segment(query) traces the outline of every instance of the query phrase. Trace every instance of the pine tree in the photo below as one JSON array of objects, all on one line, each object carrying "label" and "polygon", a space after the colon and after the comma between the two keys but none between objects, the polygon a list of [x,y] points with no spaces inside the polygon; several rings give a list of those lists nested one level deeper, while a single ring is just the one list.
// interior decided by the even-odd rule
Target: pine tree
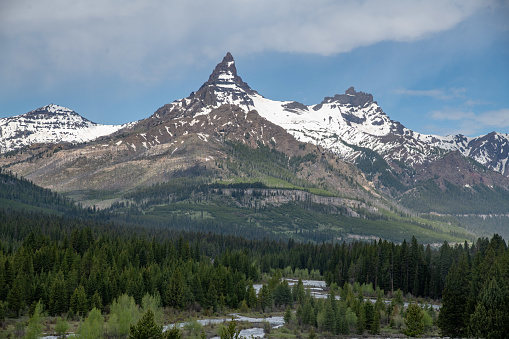
[{"label": "pine tree", "polygon": [[311,339],[316,339],[317,335],[316,334],[313,327],[310,330],[308,338]]},{"label": "pine tree", "polygon": [[380,313],[376,311],[375,312],[374,316],[370,329],[370,334],[375,335],[380,334]]},{"label": "pine tree", "polygon": [[479,297],[479,301],[474,312],[470,318],[470,323],[469,330],[470,334],[476,337],[495,338],[505,338],[509,332],[509,315],[508,296],[507,289],[503,282],[494,277],[486,283]]},{"label": "pine tree", "polygon": [[169,285],[167,289],[166,298],[168,305],[179,309],[183,309],[186,305],[185,292],[185,282],[182,274],[180,268],[176,268],[171,278],[170,277]]},{"label": "pine tree", "polygon": [[443,335],[454,337],[461,337],[465,336],[468,323],[467,320],[467,300],[469,293],[469,269],[466,255],[464,253],[457,264],[453,264],[450,269],[446,281],[445,287],[443,292],[442,307],[439,314],[438,323]]},{"label": "pine tree", "polygon": [[292,294],[294,301],[296,301],[300,304],[302,304],[305,296],[305,291],[302,279],[300,277],[296,285],[295,283],[293,286]]},{"label": "pine tree", "polygon": [[247,298],[247,303],[250,308],[252,308],[256,307],[257,303],[257,299],[256,292],[253,286],[252,282],[250,282],[248,287],[247,292],[248,297]]},{"label": "pine tree", "polygon": [[72,295],[70,301],[70,311],[75,314],[79,316],[85,316],[88,312],[88,304],[86,295],[84,287],[80,284],[75,290]]},{"label": "pine tree", "polygon": [[141,304],[141,302],[142,298],[145,293],[145,289],[143,281],[141,274],[134,274],[134,276],[130,279],[129,280],[127,285],[126,292],[128,295],[132,296],[137,304]]},{"label": "pine tree", "polygon": [[68,299],[66,291],[64,277],[63,272],[59,271],[56,276],[51,286],[49,298],[49,304],[48,306],[50,315],[59,315],[65,313],[68,309]]},{"label": "pine tree", "polygon": [[406,328],[403,332],[404,334],[409,336],[416,337],[424,333],[424,321],[423,319],[424,315],[422,310],[420,306],[415,303],[411,303],[408,308],[407,313],[405,320]]},{"label": "pine tree", "polygon": [[90,301],[90,308],[96,308],[100,310],[104,309],[103,308],[102,300],[98,292],[99,291],[95,291]]},{"label": "pine tree", "polygon": [[229,323],[228,327],[225,327],[221,328],[220,338],[223,339],[243,339],[240,335],[240,330],[236,328],[236,324],[235,320],[231,319],[233,320]]},{"label": "pine tree", "polygon": [[292,315],[291,312],[291,307],[289,306],[288,305],[285,311],[284,318],[285,323],[288,324],[290,323]]},{"label": "pine tree", "polygon": [[366,328],[366,320],[365,305],[366,304],[362,303],[359,309],[357,320],[357,334],[358,334],[362,335],[364,332]]},{"label": "pine tree", "polygon": [[[163,338],[166,339],[182,339],[182,334],[180,330],[180,329],[175,326],[171,329],[169,329],[164,332]],[[201,337],[201,338],[205,337],[205,339],[207,339],[203,331]]]},{"label": "pine tree", "polygon": [[323,328],[324,330],[332,333],[334,331],[335,327],[335,316],[334,309],[333,309],[331,301],[329,299],[325,301],[325,307]]},{"label": "pine tree", "polygon": [[135,326],[130,327],[129,339],[162,339],[164,338],[162,330],[162,326],[157,325],[154,319],[154,313],[149,309],[142,317]]},{"label": "pine tree", "polygon": [[261,307],[263,312],[264,312],[272,306],[272,295],[268,286],[267,285],[263,285],[260,290],[259,295],[259,303]]},{"label": "pine tree", "polygon": [[19,317],[21,311],[25,306],[25,302],[24,298],[25,294],[24,283],[24,276],[20,271],[14,281],[13,285],[10,290],[7,297],[7,301],[9,309],[14,313],[15,317]]},{"label": "pine tree", "polygon": [[191,281],[191,291],[195,299],[195,301],[201,305],[203,305],[204,301],[205,301],[205,297],[202,286],[201,281],[201,280],[198,274],[197,275],[196,273]]}]

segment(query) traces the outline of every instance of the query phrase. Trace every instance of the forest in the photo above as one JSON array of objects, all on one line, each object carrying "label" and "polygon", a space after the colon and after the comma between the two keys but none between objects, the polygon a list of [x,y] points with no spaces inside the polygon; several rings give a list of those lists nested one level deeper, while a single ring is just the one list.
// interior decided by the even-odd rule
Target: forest
[{"label": "forest", "polygon": [[[53,319],[45,322],[45,332],[58,333],[76,332],[88,337],[126,337],[149,326],[162,333],[162,325],[186,320],[186,316],[218,316],[236,312],[263,315],[284,313],[286,325],[280,330],[295,336],[397,333],[412,335],[439,333],[443,335],[502,338],[509,329],[509,253],[505,241],[499,236],[480,238],[476,242],[451,245],[445,242],[439,247],[423,246],[415,237],[399,244],[380,240],[371,242],[309,243],[265,239],[251,240],[237,236],[200,232],[177,231],[171,228],[143,227],[41,213],[0,209],[0,313],[2,337],[36,337],[42,333],[42,319]],[[325,281],[329,295],[327,299],[315,299],[301,281],[311,277]],[[184,329],[172,328],[164,332],[166,336],[213,336],[203,329],[201,334],[192,334]],[[221,328],[225,336],[239,332],[233,326]],[[441,303],[440,313],[431,307],[432,303]],[[289,278],[301,279],[291,287],[288,283]],[[281,333],[271,333],[269,327],[266,336],[278,337]],[[253,284],[263,284],[257,293]],[[130,310],[128,315],[122,315],[122,310]]]}]

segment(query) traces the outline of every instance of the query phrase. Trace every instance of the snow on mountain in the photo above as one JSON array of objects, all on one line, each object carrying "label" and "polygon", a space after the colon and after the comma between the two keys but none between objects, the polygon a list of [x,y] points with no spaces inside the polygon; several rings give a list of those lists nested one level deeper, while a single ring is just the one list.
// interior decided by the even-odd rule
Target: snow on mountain
[{"label": "snow on mountain", "polygon": [[261,116],[285,128],[298,139],[305,142],[312,142],[332,151],[347,160],[353,161],[360,153],[358,149],[352,146],[368,148],[377,152],[389,161],[394,159],[409,161],[413,163],[421,163],[439,153],[434,147],[418,140],[413,136],[413,132],[405,128],[399,123],[391,120],[372,99],[371,95],[361,92],[356,92],[353,88],[349,88],[344,95],[338,95],[333,98],[326,98],[321,104],[308,106],[293,102],[276,102],[257,95],[253,96],[254,106]]},{"label": "snow on mountain", "polygon": [[372,95],[356,91],[352,87],[343,94],[325,98],[320,104],[308,106],[297,102],[287,101],[281,102],[265,98],[249,87],[237,74],[233,57],[228,53],[211,74],[208,81],[203,84],[197,92],[193,92],[189,97],[178,100],[159,109],[151,118],[163,120],[208,114],[213,109],[225,104],[233,104],[242,108],[246,113],[254,109],[263,117],[271,122],[283,127],[300,141],[317,144],[336,153],[347,160],[354,160],[361,152],[350,145],[373,149],[381,154],[387,159],[407,160],[413,163],[421,163],[433,156],[437,156],[440,152],[434,147],[413,137],[413,132],[405,128],[399,123],[391,120],[373,100]]},{"label": "snow on mountain", "polygon": [[37,143],[57,143],[62,142],[77,143],[93,140],[101,136],[108,135],[118,130],[124,126],[120,125],[103,125],[92,122],[82,117],[72,110],[58,105],[51,104],[22,115],[0,119],[0,153],[4,153]]},{"label": "snow on mountain", "polygon": [[[363,148],[377,152],[393,167],[421,165],[435,161],[450,151],[457,151],[502,174],[509,175],[509,135],[494,132],[487,135],[474,138],[458,135],[445,137],[421,134],[405,128],[402,124],[389,118],[373,98],[371,94],[356,91],[353,87],[346,90],[344,94],[327,97],[319,104],[309,106],[293,101],[276,101],[265,98],[249,87],[237,73],[233,57],[229,52],[221,62],[217,65],[207,81],[196,92],[192,92],[187,98],[177,100],[158,109],[151,117],[130,124],[110,126],[96,124],[83,118],[73,111],[56,105],[49,105],[17,117],[0,119],[0,153],[20,148],[33,143],[54,142],[69,142],[74,143],[92,140],[98,137],[110,134],[122,128],[133,131],[143,125],[154,126],[178,119],[202,116],[223,105],[236,105],[246,113],[254,109],[264,118],[282,127],[300,141],[314,143],[337,154],[344,159],[352,162],[364,153]],[[145,143],[145,148],[151,147],[149,143]]]},{"label": "snow on mountain", "polygon": [[159,109],[151,118],[161,120],[209,114],[213,109],[225,104],[232,104],[241,107],[246,113],[251,110],[256,110],[262,117],[284,128],[299,140],[319,145],[337,154],[348,161],[354,161],[362,152],[359,148],[367,148],[377,152],[390,164],[399,161],[412,166],[434,161],[449,151],[459,151],[464,155],[472,158],[493,170],[509,176],[509,135],[496,133],[475,138],[471,138],[460,135],[446,137],[420,134],[406,128],[400,123],[389,118],[369,93],[357,92],[352,86],[343,94],[325,98],[320,104],[307,106],[294,101],[276,101],[265,98],[252,89],[238,76],[233,57],[229,52],[220,64],[216,66],[208,81],[203,84],[197,92],[193,92],[189,97],[178,100]]}]

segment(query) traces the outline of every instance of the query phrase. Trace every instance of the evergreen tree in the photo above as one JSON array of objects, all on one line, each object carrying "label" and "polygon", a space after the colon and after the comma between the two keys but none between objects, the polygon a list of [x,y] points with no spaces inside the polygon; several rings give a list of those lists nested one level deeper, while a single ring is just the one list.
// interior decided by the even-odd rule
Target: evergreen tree
[{"label": "evergreen tree", "polygon": [[208,289],[206,294],[206,298],[205,307],[208,308],[212,308],[215,312],[218,308],[218,289],[216,288],[217,284],[216,279],[212,278]]},{"label": "evergreen tree", "polygon": [[365,315],[366,327],[364,327],[368,330],[370,330],[374,319],[375,314],[375,310],[374,306],[372,302],[368,300],[364,304],[364,311]]},{"label": "evergreen tree", "polygon": [[104,309],[103,308],[102,298],[100,296],[98,292],[99,291],[95,291],[90,301],[90,308],[96,308],[100,310]]},{"label": "evergreen tree", "polygon": [[24,276],[20,271],[14,281],[13,285],[8,294],[7,299],[8,306],[11,311],[16,316],[14,317],[19,317],[21,311],[25,306],[25,302],[24,298],[25,294],[24,283]]},{"label": "evergreen tree", "polygon": [[375,312],[372,323],[370,327],[370,334],[375,335],[380,334],[380,313],[376,311]]},{"label": "evergreen tree", "polygon": [[48,306],[50,314],[54,316],[59,315],[65,313],[68,309],[68,304],[69,300],[66,291],[64,277],[62,271],[59,271],[56,276],[51,286],[49,298],[49,304]]},{"label": "evergreen tree", "polygon": [[130,278],[128,282],[126,292],[128,295],[132,296],[137,304],[141,304],[141,302],[142,298],[145,293],[145,289],[143,279],[141,275],[142,274],[134,274],[134,277]]},{"label": "evergreen tree", "polygon": [[[164,334],[163,338],[166,339],[182,339],[182,334],[180,330],[180,329],[175,326],[172,328],[165,331]],[[207,339],[203,331],[201,337],[201,338],[205,337],[205,339]]]},{"label": "evergreen tree", "polygon": [[417,303],[413,303],[409,305],[406,316],[405,321],[406,328],[403,332],[404,334],[412,337],[416,337],[424,333],[424,321],[423,319],[424,315],[422,309]]},{"label": "evergreen tree", "polygon": [[449,271],[443,293],[442,306],[439,314],[438,323],[443,335],[454,337],[461,337],[465,336],[468,323],[467,304],[469,292],[469,269],[466,255],[464,253],[459,262],[452,265]]},{"label": "evergreen tree", "polygon": [[317,337],[316,333],[315,332],[313,327],[312,327],[309,332],[308,338],[311,339],[316,339]]},{"label": "evergreen tree", "polygon": [[183,276],[179,267],[175,269],[175,270],[169,282],[166,295],[167,305],[180,309],[184,309],[186,302],[185,281]]},{"label": "evergreen tree", "polygon": [[332,304],[330,299],[327,299],[325,302],[324,318],[323,329],[328,332],[333,333],[335,329],[335,320],[336,318]]},{"label": "evergreen tree", "polygon": [[364,332],[366,328],[366,320],[365,305],[363,302],[359,308],[359,311],[357,317],[357,334],[358,334],[362,335]]},{"label": "evergreen tree", "polygon": [[302,304],[305,296],[305,291],[303,282],[301,278],[300,277],[296,285],[295,283],[293,286],[292,294],[294,301],[299,302],[297,303]]},{"label": "evergreen tree", "polygon": [[272,295],[270,290],[268,286],[267,285],[263,285],[260,290],[259,295],[259,303],[261,307],[263,312],[264,312],[269,309],[272,305]]},{"label": "evergreen tree", "polygon": [[274,297],[273,295],[274,302],[276,306],[285,305],[290,305],[292,302],[292,293],[288,283],[285,279],[279,284],[278,284],[274,291]]},{"label": "evergreen tree", "polygon": [[257,303],[257,299],[256,292],[253,286],[253,284],[251,281],[248,286],[247,293],[247,303],[250,308],[252,308],[256,307]]},{"label": "evergreen tree", "polygon": [[70,302],[70,311],[75,314],[79,316],[85,316],[88,312],[88,304],[86,295],[84,287],[80,284],[74,291],[71,297]]},{"label": "evergreen tree", "polygon": [[202,285],[201,280],[198,274],[196,274],[191,281],[191,291],[194,297],[195,301],[202,305],[204,304],[205,298]]},{"label": "evergreen tree", "polygon": [[149,309],[142,317],[135,326],[130,325],[129,339],[162,339],[164,338],[162,330],[162,326],[157,325],[154,319],[154,313]]},{"label": "evergreen tree", "polygon": [[291,308],[292,307],[288,306],[287,307],[284,314],[284,320],[286,324],[289,324],[290,323],[292,314],[291,313]]},{"label": "evergreen tree", "polygon": [[350,334],[349,324],[347,318],[347,311],[346,302],[340,302],[340,304],[338,310],[338,315],[337,325],[338,329],[336,333],[346,335]]},{"label": "evergreen tree", "polygon": [[223,339],[243,339],[240,335],[240,330],[236,328],[236,324],[235,320],[231,319],[233,320],[229,323],[228,327],[225,327],[221,328],[220,334],[220,338]]},{"label": "evergreen tree", "polygon": [[479,301],[474,312],[470,318],[470,323],[469,330],[470,334],[476,337],[491,338],[505,338],[509,332],[509,311],[507,289],[505,285],[494,277],[486,283],[479,298]]}]

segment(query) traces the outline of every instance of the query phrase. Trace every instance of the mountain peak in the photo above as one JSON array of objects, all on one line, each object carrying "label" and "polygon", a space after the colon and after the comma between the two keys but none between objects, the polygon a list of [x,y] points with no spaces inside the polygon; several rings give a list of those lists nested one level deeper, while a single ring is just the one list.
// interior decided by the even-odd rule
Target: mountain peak
[{"label": "mountain peak", "polygon": [[373,97],[370,93],[359,92],[355,91],[354,87],[349,87],[345,92],[345,94],[337,94],[333,97],[326,97],[322,102],[322,104],[328,103],[335,102],[342,104],[349,104],[353,106],[363,106],[367,104],[373,103]]},{"label": "mountain peak", "polygon": [[221,62],[217,64],[213,72],[210,76],[208,82],[215,82],[217,81],[234,79],[237,75],[237,72],[234,59],[230,52],[228,52]]},{"label": "mountain peak", "polygon": [[56,113],[54,114],[63,113],[75,113],[73,110],[62,106],[51,103],[51,104],[41,107],[31,112],[38,113],[44,112],[51,113]]},{"label": "mountain peak", "polygon": [[220,63],[216,65],[215,69],[209,77],[208,81],[202,85],[202,87],[215,86],[224,89],[235,89],[236,87],[250,94],[255,93],[237,74],[237,70],[235,65],[235,61],[231,53],[229,51]]}]

